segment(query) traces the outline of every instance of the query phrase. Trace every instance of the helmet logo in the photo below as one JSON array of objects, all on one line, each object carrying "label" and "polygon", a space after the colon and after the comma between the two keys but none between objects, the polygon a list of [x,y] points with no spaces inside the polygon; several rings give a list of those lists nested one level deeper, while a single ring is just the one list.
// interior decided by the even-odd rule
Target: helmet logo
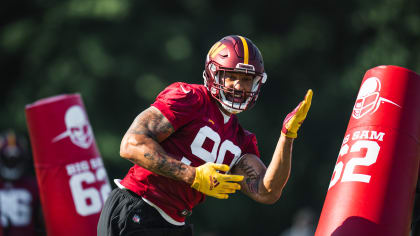
[{"label": "helmet logo", "polygon": [[62,133],[54,138],[51,142],[56,142],[66,137],[70,137],[71,142],[75,145],[80,147],[86,149],[90,147],[93,141],[93,137],[92,130],[86,115],[85,111],[78,105],[72,106],[66,111],[64,121],[65,119],[66,130]]},{"label": "helmet logo", "polygon": [[226,46],[220,42],[217,42],[217,43],[213,45],[208,54],[211,58],[212,58],[218,54],[219,52],[225,48],[226,48]]},{"label": "helmet logo", "polygon": [[355,119],[359,119],[368,114],[372,114],[376,112],[381,104],[385,102],[390,103],[401,108],[401,106],[387,99],[380,96],[381,85],[380,80],[376,77],[371,77],[366,79],[362,85],[358,94],[353,110],[352,115]]}]

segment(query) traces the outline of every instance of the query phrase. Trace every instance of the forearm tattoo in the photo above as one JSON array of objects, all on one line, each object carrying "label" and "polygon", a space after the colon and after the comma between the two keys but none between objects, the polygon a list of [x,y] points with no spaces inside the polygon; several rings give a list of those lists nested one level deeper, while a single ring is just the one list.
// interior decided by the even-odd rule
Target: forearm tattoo
[{"label": "forearm tattoo", "polygon": [[150,153],[146,153],[145,152],[144,157],[151,161],[152,164],[151,169],[152,170],[156,173],[162,175],[172,178],[177,179],[179,175],[186,171],[186,166],[184,163],[176,162],[175,163],[174,159],[170,159],[156,152],[154,156]]},{"label": "forearm tattoo", "polygon": [[[174,130],[170,122],[159,112],[152,107],[151,107],[140,114],[135,120],[129,129],[128,132],[132,134],[144,135],[152,139],[158,143],[162,142],[165,139],[174,132]],[[166,153],[160,145],[154,146],[155,150],[149,150],[144,153],[144,157],[149,160],[149,164],[146,168],[158,174],[172,178],[178,179],[187,168],[185,164],[174,159],[166,155]]]},{"label": "forearm tattoo", "polygon": [[248,161],[245,159],[239,163],[238,168],[240,168],[245,174],[245,181],[250,192],[253,193],[258,193],[259,191],[259,184],[262,177],[262,174],[257,172],[257,171],[253,166],[249,165]]}]

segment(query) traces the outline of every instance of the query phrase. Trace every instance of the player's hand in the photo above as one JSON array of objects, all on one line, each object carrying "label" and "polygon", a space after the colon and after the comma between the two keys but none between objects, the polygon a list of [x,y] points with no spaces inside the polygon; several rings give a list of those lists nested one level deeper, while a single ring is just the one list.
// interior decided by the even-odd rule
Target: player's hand
[{"label": "player's hand", "polygon": [[238,175],[231,175],[219,173],[218,171],[222,171],[225,172],[229,171],[229,166],[223,164],[207,163],[196,168],[196,172],[194,181],[191,187],[207,195],[221,199],[228,199],[228,194],[233,193],[241,188],[239,184],[235,183],[243,180],[244,176]]},{"label": "player's hand", "polygon": [[312,90],[310,89],[309,89],[306,94],[305,98],[292,112],[287,115],[283,123],[282,134],[283,135],[290,138],[296,138],[297,136],[297,132],[306,117],[310,107],[313,94]]}]

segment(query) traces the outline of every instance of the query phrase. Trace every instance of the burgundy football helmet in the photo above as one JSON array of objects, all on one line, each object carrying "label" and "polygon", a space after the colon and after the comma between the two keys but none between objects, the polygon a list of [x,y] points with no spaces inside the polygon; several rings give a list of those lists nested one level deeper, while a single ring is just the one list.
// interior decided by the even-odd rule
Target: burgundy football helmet
[{"label": "burgundy football helmet", "polygon": [[[215,44],[212,47],[208,53],[205,64],[205,69],[203,73],[204,83],[211,94],[228,112],[235,114],[250,108],[255,104],[262,85],[266,82],[267,76],[264,70],[264,65],[262,56],[258,48],[254,45],[252,41],[244,37],[236,35],[232,35],[223,38]],[[225,72],[238,72],[253,76],[253,82],[251,91],[246,92],[226,87],[224,81]],[[243,95],[246,99],[241,103],[230,101],[226,98],[226,93],[229,93],[230,97],[235,97],[235,95]]]},{"label": "burgundy football helmet", "polygon": [[6,180],[15,180],[19,179],[23,176],[27,166],[30,159],[28,155],[27,144],[26,140],[22,137],[16,136],[15,132],[9,131],[4,133],[0,134],[0,177]]}]

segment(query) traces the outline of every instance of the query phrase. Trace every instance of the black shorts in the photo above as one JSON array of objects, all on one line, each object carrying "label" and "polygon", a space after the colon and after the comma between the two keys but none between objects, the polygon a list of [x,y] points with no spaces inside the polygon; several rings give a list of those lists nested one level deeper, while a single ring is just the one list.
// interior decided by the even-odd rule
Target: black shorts
[{"label": "black shorts", "polygon": [[105,203],[101,213],[97,228],[97,232],[98,236],[118,236],[139,235],[168,236],[192,236],[192,225],[176,226],[166,221],[157,210],[142,200],[142,198],[129,190],[116,188],[110,194]]}]

